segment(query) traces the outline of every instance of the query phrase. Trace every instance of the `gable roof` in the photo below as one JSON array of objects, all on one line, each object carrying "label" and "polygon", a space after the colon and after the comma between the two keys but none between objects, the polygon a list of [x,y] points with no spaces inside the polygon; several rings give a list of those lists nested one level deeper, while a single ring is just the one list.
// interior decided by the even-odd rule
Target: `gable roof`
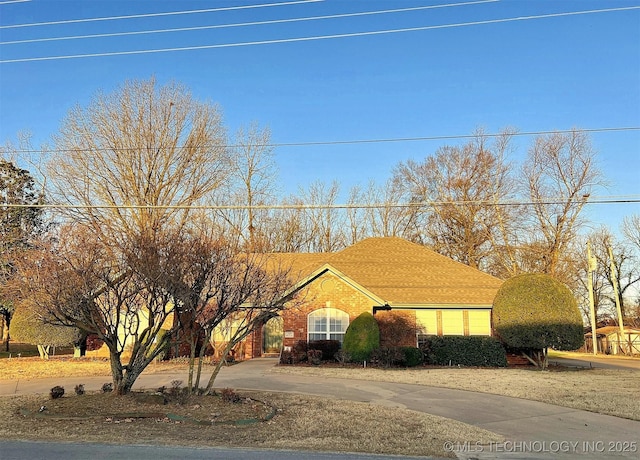
[{"label": "gable roof", "polygon": [[291,266],[291,273],[301,279],[308,277],[325,265],[328,269],[345,276],[392,306],[466,305],[471,306],[490,306],[503,281],[490,275],[441,255],[423,246],[395,237],[367,238],[337,253],[319,253],[275,254],[281,263]]}]

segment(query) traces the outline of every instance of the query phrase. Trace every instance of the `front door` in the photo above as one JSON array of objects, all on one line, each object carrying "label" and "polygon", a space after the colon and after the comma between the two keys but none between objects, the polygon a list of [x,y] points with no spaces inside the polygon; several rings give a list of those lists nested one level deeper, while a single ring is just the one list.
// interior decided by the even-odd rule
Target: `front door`
[{"label": "front door", "polygon": [[279,316],[272,318],[266,322],[263,328],[263,353],[267,354],[272,353],[280,353],[283,339],[283,318]]}]

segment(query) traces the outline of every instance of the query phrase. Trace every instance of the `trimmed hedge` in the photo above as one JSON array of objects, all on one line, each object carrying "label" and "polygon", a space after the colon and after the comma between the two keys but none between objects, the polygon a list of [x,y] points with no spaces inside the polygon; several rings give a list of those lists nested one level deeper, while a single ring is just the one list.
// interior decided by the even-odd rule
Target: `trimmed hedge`
[{"label": "trimmed hedge", "polygon": [[371,353],[371,360],[374,365],[385,368],[392,367],[414,367],[423,363],[424,358],[424,354],[421,349],[414,347],[382,347],[375,350]]},{"label": "trimmed hedge", "polygon": [[408,367],[414,367],[419,365],[423,363],[424,359],[424,355],[423,351],[416,347],[410,347],[404,346],[406,347],[400,347],[400,349],[403,354],[404,361],[404,365]]},{"label": "trimmed hedge", "polygon": [[507,365],[505,349],[500,341],[493,337],[473,336],[431,336],[420,347],[424,355],[426,364],[437,365],[454,365],[488,367],[504,367]]}]

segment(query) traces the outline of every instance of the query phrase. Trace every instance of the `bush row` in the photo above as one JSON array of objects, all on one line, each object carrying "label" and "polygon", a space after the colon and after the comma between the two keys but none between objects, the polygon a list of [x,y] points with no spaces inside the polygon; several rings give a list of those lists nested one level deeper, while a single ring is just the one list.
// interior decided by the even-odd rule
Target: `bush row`
[{"label": "bush row", "polygon": [[[507,365],[505,349],[499,340],[492,337],[460,336],[453,336],[441,337],[433,336],[426,339],[419,348],[413,347],[381,347],[373,350],[368,361],[375,366],[387,368],[392,367],[414,367],[422,364],[447,366],[452,365],[479,367],[503,367]],[[291,351],[282,352],[280,360],[281,364],[296,364],[306,362],[317,365],[324,361],[336,361],[342,364],[350,362],[355,362],[348,353],[340,349],[340,342],[332,340],[322,341],[299,341],[293,346]]]},{"label": "bush row", "polygon": [[444,337],[430,336],[421,344],[420,348],[424,354],[426,364],[437,365],[453,365],[470,366],[493,367],[503,367],[507,365],[505,348],[498,339],[491,337],[469,336],[448,336]]},{"label": "bush row", "polygon": [[319,365],[321,361],[329,361],[333,360],[340,349],[341,345],[339,341],[335,340],[301,341],[296,342],[290,351],[282,351],[280,359],[281,364],[296,364],[302,362],[308,362]]}]

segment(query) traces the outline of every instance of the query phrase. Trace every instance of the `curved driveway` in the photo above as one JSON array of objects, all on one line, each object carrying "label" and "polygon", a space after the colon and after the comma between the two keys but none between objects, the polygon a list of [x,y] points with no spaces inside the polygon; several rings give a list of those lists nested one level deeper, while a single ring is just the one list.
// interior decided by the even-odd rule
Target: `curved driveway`
[{"label": "curved driveway", "polygon": [[[461,446],[468,451],[458,453],[458,458],[498,458],[521,459],[544,458],[577,458],[582,459],[623,458],[636,459],[640,457],[640,422],[532,401],[496,395],[418,385],[331,378],[321,378],[269,372],[276,363],[275,359],[262,358],[250,360],[234,366],[223,368],[216,382],[218,388],[230,387],[240,389],[300,393],[371,403],[414,410],[454,419],[504,435],[508,442],[500,446]],[[73,378],[61,383],[60,379],[44,379],[30,382],[0,381],[0,395],[35,393],[47,393],[53,384],[72,386],[84,382],[86,390],[98,390],[107,379],[103,377],[83,379]],[[177,374],[150,374],[139,377],[136,388],[156,388],[163,385],[170,386],[172,380],[179,379],[186,380],[186,376]]]}]

